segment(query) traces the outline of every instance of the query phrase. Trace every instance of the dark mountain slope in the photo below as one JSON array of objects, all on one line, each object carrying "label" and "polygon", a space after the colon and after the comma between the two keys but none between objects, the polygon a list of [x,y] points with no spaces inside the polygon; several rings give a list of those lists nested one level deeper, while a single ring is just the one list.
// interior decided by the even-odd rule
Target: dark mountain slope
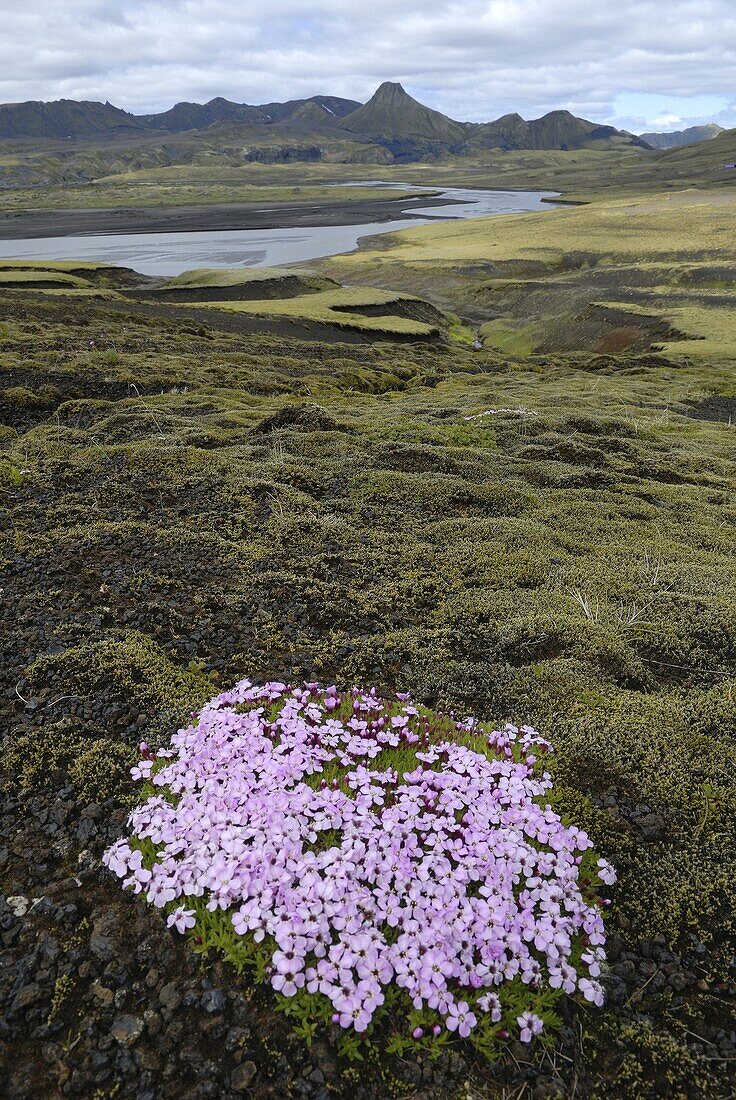
[{"label": "dark mountain slope", "polygon": [[304,99],[300,99],[279,103],[271,103],[262,105],[258,108],[269,121],[277,122],[294,115],[299,111],[311,105],[315,105],[326,118],[342,119],[361,106],[358,101],[331,96],[317,95]]},{"label": "dark mountain slope", "polygon": [[14,138],[21,137],[57,139],[87,137],[109,133],[125,129],[142,130],[146,128],[143,120],[116,107],[111,104],[87,101],[60,100],[51,102],[32,101],[0,105],[0,138]]},{"label": "dark mountain slope", "polygon": [[472,132],[472,139],[475,143],[489,148],[516,149],[527,148],[526,142],[528,138],[530,124],[517,113],[509,113],[492,122],[474,125]]},{"label": "dark mountain slope", "polygon": [[218,96],[206,103],[181,102],[165,112],[135,116],[108,104],[67,101],[0,105],[0,138],[29,138],[41,141],[74,138],[85,142],[130,141],[130,135],[147,146],[142,163],[150,162],[150,141],[175,139],[186,142],[189,161],[195,145],[204,148],[210,139],[222,136],[249,142],[258,148],[257,159],[293,159],[295,142],[301,149],[296,159],[321,159],[326,148],[333,157],[335,142],[340,144],[342,158],[353,143],[359,160],[363,161],[368,144],[390,160],[415,161],[450,154],[478,153],[485,149],[540,150],[631,147],[650,148],[638,137],[576,117],[567,111],[553,111],[539,119],[526,121],[518,114],[508,114],[488,124],[461,123],[416,101],[399,83],[385,82],[365,105],[339,97],[318,95],[309,98],[255,105],[237,103]]},{"label": "dark mountain slope", "polygon": [[273,124],[295,116],[306,108],[313,107],[316,113],[314,117],[322,117],[326,122],[339,120],[360,105],[357,101],[347,100],[336,97],[319,95],[310,98],[254,106],[235,102],[219,97],[204,104],[182,102],[165,112],[140,116],[142,122],[148,127],[174,133],[204,128],[221,123],[238,122],[259,125]]},{"label": "dark mountain slope", "polygon": [[150,128],[164,130],[173,133],[205,128],[215,123],[235,121],[254,123],[262,123],[268,120],[260,108],[232,102],[218,96],[204,104],[181,102],[165,112],[140,116],[141,122]]},{"label": "dark mountain slope", "polygon": [[640,134],[641,139],[653,148],[670,149],[692,144],[712,139],[724,132],[723,128],[716,124],[712,123],[699,126],[693,126],[680,131],[665,133],[656,132]]},{"label": "dark mountain slope", "polygon": [[562,149],[578,149],[598,145],[631,145],[647,148],[646,143],[640,138],[606,125],[599,125],[575,116],[569,110],[552,111],[538,119],[526,121],[517,114],[507,115],[493,122],[473,126],[472,144],[488,148],[547,150]]},{"label": "dark mountain slope", "polygon": [[377,90],[370,101],[342,119],[341,125],[344,129],[376,138],[388,139],[421,140],[452,146],[463,144],[466,139],[466,126],[442,114],[423,105],[406,93],[401,84],[385,82]]},{"label": "dark mountain slope", "polygon": [[657,165],[674,178],[684,175],[689,175],[694,179],[715,180],[736,178],[736,170],[724,171],[724,165],[736,163],[736,128],[722,131],[718,136],[706,141],[665,151],[657,159]]}]

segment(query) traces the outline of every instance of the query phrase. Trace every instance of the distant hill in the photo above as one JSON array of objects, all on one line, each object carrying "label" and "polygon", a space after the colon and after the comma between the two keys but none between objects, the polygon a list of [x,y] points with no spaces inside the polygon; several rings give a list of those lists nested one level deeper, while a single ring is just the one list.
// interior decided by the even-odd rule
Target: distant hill
[{"label": "distant hill", "polygon": [[424,141],[449,146],[464,145],[467,139],[467,126],[423,105],[409,95],[399,83],[384,82],[377,90],[371,99],[341,120],[342,129],[388,141]]},{"label": "distant hill", "polygon": [[550,112],[538,119],[527,121],[517,114],[506,115],[493,122],[476,126],[473,135],[473,143],[487,148],[549,150],[579,149],[589,147],[609,147],[616,144],[647,147],[646,143],[640,138],[606,125],[599,125],[578,117],[565,110]]},{"label": "distant hill", "polygon": [[0,105],[0,137],[9,138],[25,137],[58,139],[86,137],[113,133],[122,129],[131,130],[142,130],[146,128],[144,121],[108,103],[85,101],[61,100],[50,102],[32,101]]},{"label": "distant hill", "polygon": [[264,115],[267,121],[280,121],[287,118],[293,117],[296,113],[313,105],[324,117],[340,120],[361,106],[359,101],[324,95],[317,95],[304,99],[293,100],[282,103],[271,103],[262,105],[258,108]]},{"label": "distant hill", "polygon": [[311,106],[328,120],[339,119],[360,106],[359,102],[330,96],[315,96],[308,99],[294,100],[283,103],[272,103],[256,106],[232,102],[219,96],[204,104],[182,102],[165,112],[140,116],[140,121],[147,127],[174,133],[206,128],[214,124],[228,122],[238,122],[262,125],[279,122],[292,117],[305,108]]},{"label": "distant hill", "polygon": [[653,148],[669,149],[692,144],[714,138],[723,132],[723,128],[716,124],[712,123],[699,126],[693,126],[680,131],[645,133],[638,136]]},{"label": "distant hill", "polygon": [[712,139],[677,147],[638,157],[611,175],[611,186],[636,189],[675,188],[680,189],[717,187],[732,190],[736,182],[736,170],[726,166],[736,164],[736,129],[724,130]]},{"label": "distant hill", "polygon": [[695,172],[707,178],[713,175],[720,177],[724,175],[723,165],[736,163],[736,129],[721,130],[717,136],[702,142],[667,150],[657,158],[657,164],[668,166],[667,171],[676,170]]},{"label": "distant hill", "polygon": [[140,116],[140,121],[147,127],[172,133],[176,133],[205,128],[215,123],[235,121],[261,123],[265,121],[260,109],[248,105],[235,103],[218,96],[204,104],[189,102],[181,102],[165,112]]}]

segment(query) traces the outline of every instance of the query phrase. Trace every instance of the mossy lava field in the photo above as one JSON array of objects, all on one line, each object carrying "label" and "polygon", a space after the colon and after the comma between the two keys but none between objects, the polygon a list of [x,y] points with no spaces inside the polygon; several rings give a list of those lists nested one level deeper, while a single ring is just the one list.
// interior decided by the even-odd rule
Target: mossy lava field
[{"label": "mossy lava field", "polygon": [[[6,1097],[284,1097],[453,1100],[488,1097],[731,1098],[736,1060],[734,941],[736,572],[736,388],[731,360],[666,351],[509,353],[448,343],[426,318],[402,320],[396,335],[428,332],[425,341],[392,340],[390,331],[291,328],[283,317],[258,332],[252,314],[125,299],[116,290],[79,293],[89,272],[69,270],[64,277],[6,280],[0,295],[0,619],[2,626],[0,865],[0,1093]],[[584,829],[619,873],[608,911],[604,1009],[570,1003],[554,1046],[503,1043],[494,1062],[481,1061],[461,1039],[434,1061],[417,1052],[343,1060],[327,1028],[307,1047],[293,1035],[267,984],[255,987],[223,962],[199,955],[140,898],[124,893],[101,863],[102,851],[121,835],[137,793],[129,776],[141,740],[160,745],[207,700],[243,677],[407,691],[421,704],[494,722],[531,723],[552,745],[557,812]]]}]

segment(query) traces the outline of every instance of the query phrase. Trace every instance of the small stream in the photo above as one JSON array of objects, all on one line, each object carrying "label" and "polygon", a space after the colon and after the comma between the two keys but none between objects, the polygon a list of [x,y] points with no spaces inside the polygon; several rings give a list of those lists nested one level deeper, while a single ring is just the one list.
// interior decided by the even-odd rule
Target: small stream
[{"label": "small stream", "polygon": [[413,227],[432,221],[554,209],[552,205],[542,203],[542,199],[553,197],[555,193],[544,191],[493,191],[458,188],[415,187],[404,184],[362,181],[366,185],[417,192],[424,191],[448,200],[448,206],[435,205],[425,208],[412,208],[411,215],[389,221],[348,225],[221,231],[169,232],[91,235],[0,241],[0,259],[27,259],[92,261],[125,266],[150,276],[173,276],[196,267],[268,267],[296,263],[353,251],[361,239],[376,234],[383,234]]}]

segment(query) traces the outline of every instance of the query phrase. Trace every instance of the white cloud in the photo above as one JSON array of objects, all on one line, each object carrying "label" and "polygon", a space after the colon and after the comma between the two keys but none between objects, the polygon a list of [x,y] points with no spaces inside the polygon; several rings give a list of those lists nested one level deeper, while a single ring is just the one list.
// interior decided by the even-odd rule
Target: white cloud
[{"label": "white cloud", "polygon": [[673,114],[664,114],[654,119],[652,124],[667,128],[673,127],[678,124],[682,123],[683,119],[679,115]]},{"label": "white cloud", "polygon": [[[458,119],[485,120],[516,109],[529,118],[561,105],[598,121],[643,120],[673,114],[690,119],[692,113],[681,105],[704,96],[720,97],[716,111],[736,121],[726,90],[732,86],[732,58],[736,53],[736,8],[731,0],[466,0],[378,0],[359,5],[349,0],[179,0],[0,0],[3,34],[0,43],[0,101],[61,98],[106,99],[136,112],[164,109],[180,99],[204,100],[219,95],[249,103],[326,93],[366,99],[383,79],[400,80],[417,97]],[[623,93],[631,98],[655,94],[670,97],[674,109],[619,111],[615,101]]]}]

